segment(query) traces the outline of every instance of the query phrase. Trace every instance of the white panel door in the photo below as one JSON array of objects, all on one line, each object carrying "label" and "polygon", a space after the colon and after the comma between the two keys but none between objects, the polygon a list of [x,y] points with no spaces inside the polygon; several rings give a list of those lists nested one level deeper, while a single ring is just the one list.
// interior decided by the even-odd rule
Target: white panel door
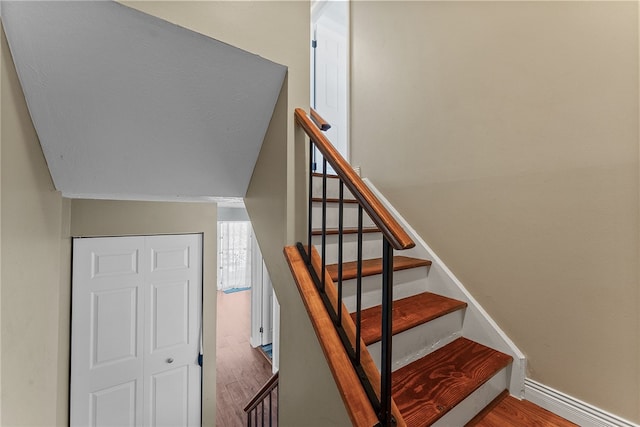
[{"label": "white panel door", "polygon": [[143,345],[144,275],[140,268],[144,263],[143,239],[139,237],[125,237],[117,239],[90,239],[74,240],[73,289],[72,304],[71,403],[71,426],[141,426],[143,418],[142,406],[143,396]]},{"label": "white panel door", "polygon": [[[343,28],[333,23],[329,18],[321,16],[315,24],[315,35],[316,44],[314,61],[315,75],[315,98],[313,102],[318,113],[332,125],[326,133],[327,137],[345,159],[349,160],[348,133],[348,74],[347,61],[348,57],[346,27]],[[322,171],[322,156],[317,152],[316,157],[318,173]]]},{"label": "white panel door", "polygon": [[199,350],[201,289],[200,282],[201,273],[200,242],[199,235],[186,235],[184,236],[154,236],[146,238],[146,249],[150,256],[149,284],[146,288],[145,331],[148,335],[145,340],[145,396],[148,400],[145,413],[145,426],[161,427],[188,426],[200,426],[200,367],[198,363]]},{"label": "white panel door", "polygon": [[201,235],[128,237],[74,239],[71,374],[71,401],[70,422],[72,426],[200,426],[200,368],[198,364],[201,309]]}]

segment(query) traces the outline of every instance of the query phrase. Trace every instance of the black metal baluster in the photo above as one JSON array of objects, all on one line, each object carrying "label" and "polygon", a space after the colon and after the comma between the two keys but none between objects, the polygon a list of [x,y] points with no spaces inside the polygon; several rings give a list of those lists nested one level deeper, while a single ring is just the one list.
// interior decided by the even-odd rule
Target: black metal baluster
[{"label": "black metal baluster", "polygon": [[356,356],[356,363],[360,365],[360,354],[361,350],[360,346],[361,328],[361,318],[362,296],[362,269],[363,223],[363,210],[360,204],[358,206],[358,235],[357,244],[357,278],[356,301],[356,340],[355,344]]},{"label": "black metal baluster", "polygon": [[337,305],[338,309],[337,318],[337,324],[341,326],[342,320],[342,310],[343,278],[343,239],[344,217],[344,183],[340,178],[339,185],[339,201],[338,224],[338,292]]},{"label": "black metal baluster", "polygon": [[[375,411],[377,412],[380,426],[391,426],[397,424],[391,412],[392,356],[393,264],[393,248],[390,242],[383,238],[382,273],[381,367],[380,394],[378,395],[368,378],[361,364],[362,307],[363,241],[363,207],[358,203],[356,301],[356,341],[352,347],[352,341],[342,327],[343,270],[344,256],[344,182],[339,179],[338,220],[338,293],[337,310],[334,310],[333,302],[329,300],[325,292],[326,279],[327,223],[327,161],[322,155],[323,167],[322,174],[317,173],[315,158],[315,143],[310,139],[309,167],[308,240],[306,259],[313,281],[320,290],[323,302],[335,324],[340,337]],[[322,178],[321,262],[322,273],[319,275],[313,266],[311,255],[313,232],[313,218],[312,211],[314,204],[313,200],[314,175]],[[271,426],[273,411],[276,415],[275,424],[278,424],[277,420],[279,409],[277,405],[274,411],[271,391],[269,395],[269,417]],[[298,243],[298,249],[305,256],[305,251],[302,243]],[[265,398],[262,403],[263,412],[262,416],[264,425],[264,412]],[[257,408],[254,417],[256,424],[258,419]],[[253,422],[249,416],[249,426]],[[276,405],[279,394],[276,394]]]},{"label": "black metal baluster", "polygon": [[325,270],[326,264],[326,221],[327,199],[327,162],[325,158],[323,158],[323,174],[322,181],[323,179],[322,196],[322,245],[321,249],[322,253],[321,258],[322,258],[321,273],[321,289],[324,293],[325,289],[326,274]]},{"label": "black metal baluster", "polygon": [[273,390],[269,392],[269,427],[272,427],[272,408],[273,410],[272,396]]},{"label": "black metal baluster", "polygon": [[383,425],[390,425],[392,420],[391,412],[392,360],[392,319],[393,297],[393,249],[387,239],[383,238],[383,252],[382,256],[383,260],[382,291],[382,329],[381,352],[381,402],[380,419]]},{"label": "black metal baluster", "polygon": [[310,138],[310,146],[309,169],[309,184],[308,207],[308,237],[307,256],[306,260],[310,270],[311,268],[312,226],[312,219],[313,197],[313,177],[314,163],[313,159],[314,145],[312,140]]}]

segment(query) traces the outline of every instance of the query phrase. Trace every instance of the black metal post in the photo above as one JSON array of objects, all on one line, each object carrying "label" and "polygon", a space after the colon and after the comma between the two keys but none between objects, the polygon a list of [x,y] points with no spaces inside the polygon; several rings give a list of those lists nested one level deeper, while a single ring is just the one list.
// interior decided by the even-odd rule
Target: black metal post
[{"label": "black metal post", "polygon": [[310,270],[311,268],[311,256],[312,234],[312,220],[313,198],[313,176],[314,164],[313,157],[314,145],[312,140],[310,138],[309,173],[309,184],[308,207],[308,236],[307,257],[306,261]]},{"label": "black metal post", "polygon": [[321,269],[322,267],[321,276],[321,289],[323,293],[325,291],[326,275],[325,269],[326,265],[326,222],[327,200],[327,161],[323,157],[323,166],[322,189],[322,235],[321,258]]},{"label": "black metal post", "polygon": [[261,405],[261,426],[264,427],[265,423],[265,403],[263,398]]},{"label": "black metal post", "polygon": [[273,418],[272,413],[273,405],[272,400],[272,396],[273,390],[269,392],[269,427],[272,427],[272,422]]},{"label": "black metal post", "polygon": [[391,425],[392,368],[392,319],[393,297],[393,249],[385,237],[383,240],[383,265],[382,288],[382,328],[381,351],[381,400],[380,419],[383,425]]},{"label": "black metal post", "polygon": [[358,205],[358,223],[357,256],[357,278],[356,301],[356,338],[355,347],[356,353],[356,360],[357,364],[360,364],[360,357],[361,319],[362,297],[362,273],[363,229],[363,209],[361,205]]},{"label": "black metal post", "polygon": [[339,201],[338,224],[338,289],[337,308],[338,306],[337,315],[337,321],[338,325],[341,325],[342,318],[342,314],[343,272],[343,240],[344,218],[344,183],[340,178],[339,183]]}]

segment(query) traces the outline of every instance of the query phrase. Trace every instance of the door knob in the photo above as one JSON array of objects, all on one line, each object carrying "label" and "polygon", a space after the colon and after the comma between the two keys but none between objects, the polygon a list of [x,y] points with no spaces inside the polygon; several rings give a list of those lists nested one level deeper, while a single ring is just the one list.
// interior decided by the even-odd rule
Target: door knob
[{"label": "door knob", "polygon": [[169,358],[165,361],[170,364],[173,363],[174,359],[173,358]]}]

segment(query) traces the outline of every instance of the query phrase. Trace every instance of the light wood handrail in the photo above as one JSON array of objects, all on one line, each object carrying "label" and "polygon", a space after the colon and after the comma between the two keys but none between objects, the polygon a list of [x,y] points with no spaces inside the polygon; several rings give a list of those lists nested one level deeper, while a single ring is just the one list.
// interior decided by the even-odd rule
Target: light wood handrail
[{"label": "light wood handrail", "polygon": [[244,408],[244,412],[248,412],[254,409],[270,392],[274,390],[278,383],[279,377],[279,372],[275,372],[265,384],[254,396],[251,400]]},{"label": "light wood handrail", "polygon": [[331,128],[331,124],[324,119],[315,109],[311,108],[310,112],[311,118],[315,123],[320,130],[325,132]]},{"label": "light wood handrail", "polygon": [[399,250],[412,248],[416,245],[411,238],[357,174],[350,165],[335,148],[309,117],[303,109],[295,108],[295,120],[315,144],[318,149],[360,204],[371,219],[375,223],[394,249]]}]

